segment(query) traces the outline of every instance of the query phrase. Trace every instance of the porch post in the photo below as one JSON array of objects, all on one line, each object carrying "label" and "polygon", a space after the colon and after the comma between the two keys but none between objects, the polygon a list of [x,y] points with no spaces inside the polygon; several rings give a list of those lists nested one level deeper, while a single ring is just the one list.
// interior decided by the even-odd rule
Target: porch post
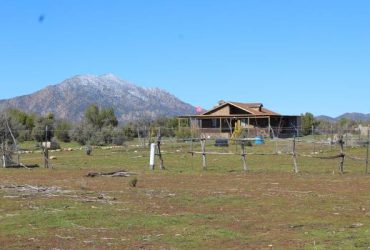
[{"label": "porch post", "polygon": [[233,133],[232,128],[232,118],[230,118],[229,129],[230,127],[230,135],[234,134]]},{"label": "porch post", "polygon": [[268,129],[269,127],[268,132],[268,137],[271,137],[271,125],[270,116],[268,116]]},{"label": "porch post", "polygon": [[222,118],[220,116],[220,123],[219,130],[220,128],[220,133],[222,133]]}]

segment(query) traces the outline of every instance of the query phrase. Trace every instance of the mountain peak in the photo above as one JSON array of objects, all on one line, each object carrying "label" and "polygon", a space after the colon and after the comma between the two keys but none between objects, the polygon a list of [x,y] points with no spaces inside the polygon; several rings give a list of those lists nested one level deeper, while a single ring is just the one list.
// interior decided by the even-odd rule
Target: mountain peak
[{"label": "mountain peak", "polygon": [[74,79],[75,80],[85,80],[89,81],[104,80],[120,81],[124,81],[115,75],[111,73],[107,73],[105,74],[100,75],[88,74],[84,74],[76,75],[72,77],[65,80],[66,81]]},{"label": "mountain peak", "polygon": [[122,86],[134,86],[136,85],[130,83],[127,81],[123,80],[111,73],[107,73],[109,74],[104,74],[99,76],[90,74],[78,75],[74,76],[63,81],[60,85],[61,87],[80,86],[89,86],[102,88],[103,87],[116,88]]},{"label": "mountain peak", "polygon": [[75,121],[83,120],[84,111],[90,104],[96,104],[101,107],[112,107],[115,111],[118,120],[126,122],[142,119],[154,119],[161,116],[172,116],[190,114],[194,113],[195,108],[188,104],[183,102],[166,91],[156,88],[144,88],[133,84],[119,78],[113,74],[110,73],[98,76],[94,75],[77,75],[67,79],[60,83],[48,87],[29,95],[0,101],[0,109],[11,108],[17,108],[27,112],[31,112],[43,115],[49,112],[54,113],[55,117]]},{"label": "mountain peak", "polygon": [[108,74],[104,74],[100,76],[99,77],[99,78],[104,79],[116,81],[122,81],[120,78],[115,75],[111,73],[106,73]]}]

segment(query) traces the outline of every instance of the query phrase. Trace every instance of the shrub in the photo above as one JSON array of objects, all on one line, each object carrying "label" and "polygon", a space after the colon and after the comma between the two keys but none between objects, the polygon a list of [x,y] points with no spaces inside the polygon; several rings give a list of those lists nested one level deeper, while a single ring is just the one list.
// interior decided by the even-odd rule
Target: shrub
[{"label": "shrub", "polygon": [[50,149],[53,150],[59,149],[61,148],[59,143],[58,143],[57,139],[53,137],[50,142]]},{"label": "shrub", "polygon": [[124,145],[124,144],[126,140],[126,136],[124,135],[124,131],[121,129],[114,129],[112,135],[112,144],[115,145],[120,145],[118,146]]},{"label": "shrub", "polygon": [[135,176],[134,178],[132,178],[129,182],[129,186],[132,187],[136,187],[138,180]]},{"label": "shrub", "polygon": [[189,128],[180,128],[177,132],[176,130],[176,134],[175,132],[177,138],[190,138],[191,136],[191,129]]},{"label": "shrub", "polygon": [[55,135],[57,138],[59,140],[63,142],[70,142],[71,138],[69,132],[69,131],[71,128],[72,127],[71,124],[66,121],[60,121],[56,124],[56,128]]},{"label": "shrub", "polygon": [[71,134],[71,138],[75,141],[82,145],[86,145],[91,138],[95,132],[93,127],[90,125],[83,123],[79,123],[74,129]]}]

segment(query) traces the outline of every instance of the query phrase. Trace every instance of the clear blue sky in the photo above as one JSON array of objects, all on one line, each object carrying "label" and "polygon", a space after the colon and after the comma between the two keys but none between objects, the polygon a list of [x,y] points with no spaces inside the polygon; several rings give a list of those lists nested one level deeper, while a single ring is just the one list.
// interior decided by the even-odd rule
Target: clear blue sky
[{"label": "clear blue sky", "polygon": [[246,102],[263,102],[265,106],[285,114],[298,114],[309,111],[317,115],[324,114],[335,116],[348,111],[370,112],[370,1],[310,0],[243,0],[239,1],[211,0],[170,0],[166,1],[138,0],[97,1],[55,0],[42,1],[2,0],[0,6],[0,99],[31,93],[49,84],[54,84],[77,74],[100,74],[111,73],[142,86],[164,88],[184,101],[210,109],[219,99]]}]

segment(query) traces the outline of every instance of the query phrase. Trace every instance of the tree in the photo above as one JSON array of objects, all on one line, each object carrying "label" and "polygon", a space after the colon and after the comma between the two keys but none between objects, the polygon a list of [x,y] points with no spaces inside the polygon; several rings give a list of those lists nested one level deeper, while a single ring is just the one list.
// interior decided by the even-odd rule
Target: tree
[{"label": "tree", "polygon": [[118,125],[118,121],[115,115],[113,108],[99,109],[99,107],[95,104],[91,104],[85,111],[85,118],[86,122],[90,124],[96,128],[100,130],[104,127],[109,126],[115,127]]},{"label": "tree", "polygon": [[28,114],[20,110],[16,109],[8,109],[7,112],[8,116],[10,117],[12,121],[14,126],[16,126],[18,130],[19,130],[17,139],[21,141],[30,140],[32,139],[32,131],[35,125],[35,123],[36,115],[32,114]]},{"label": "tree", "polygon": [[123,135],[123,131],[119,132],[122,134],[122,138],[118,138],[119,133],[117,129],[118,121],[114,113],[113,108],[105,108],[101,109],[95,104],[91,104],[85,111],[85,120],[74,128],[71,134],[71,138],[79,143],[83,145],[89,144],[94,145],[103,145],[110,144],[116,139],[116,143],[123,142],[124,138]]},{"label": "tree", "polygon": [[11,144],[15,141],[13,141],[13,136],[16,137],[18,136],[17,125],[5,112],[1,113],[0,114],[0,143],[7,141],[7,142]]},{"label": "tree", "polygon": [[118,125],[118,121],[115,115],[113,108],[105,108],[107,109],[102,109],[99,115],[100,117],[101,122],[103,127],[110,126],[115,127]]},{"label": "tree", "polygon": [[314,127],[318,126],[320,122],[315,119],[313,114],[308,112],[304,113],[306,114],[301,114],[301,121],[302,131],[303,135],[309,135],[311,132],[312,134],[312,126]]},{"label": "tree", "polygon": [[124,125],[122,129],[123,130],[123,134],[128,140],[132,140],[134,138],[138,136],[137,133],[137,125],[136,127],[134,123],[128,123]]},{"label": "tree", "polygon": [[71,139],[77,142],[82,145],[86,145],[94,134],[96,132],[92,125],[88,124],[85,122],[83,122],[74,127],[74,128],[71,134]]},{"label": "tree", "polygon": [[47,141],[51,141],[51,139],[54,135],[54,120],[46,117],[38,117],[36,120],[35,126],[33,129],[32,133],[33,137],[36,141],[41,142],[47,140]]},{"label": "tree", "polygon": [[70,142],[71,139],[69,131],[72,127],[72,125],[68,122],[64,120],[61,120],[56,122],[55,131],[55,135],[58,140],[65,142]]},{"label": "tree", "polygon": [[152,127],[160,127],[161,129],[161,135],[165,137],[171,137],[175,136],[175,131],[177,131],[178,123],[177,118],[173,117],[160,117],[153,121]]},{"label": "tree", "polygon": [[99,115],[99,109],[96,104],[91,104],[85,111],[85,118],[86,122],[98,128],[101,128],[101,123]]}]

